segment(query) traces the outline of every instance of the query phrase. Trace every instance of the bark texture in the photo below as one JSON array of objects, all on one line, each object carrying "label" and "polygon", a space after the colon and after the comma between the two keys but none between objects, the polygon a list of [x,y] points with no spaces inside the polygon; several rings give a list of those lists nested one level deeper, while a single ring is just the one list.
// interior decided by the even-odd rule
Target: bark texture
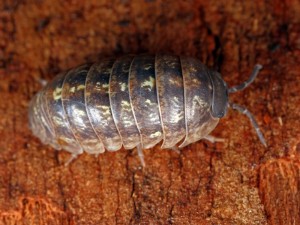
[{"label": "bark texture", "polygon": [[[1,0],[0,8],[0,224],[300,224],[300,109],[300,4],[299,0],[249,1],[223,0],[219,1],[196,0],[192,1],[169,1],[161,0],[129,1],[125,0],[57,1],[50,0],[34,1]],[[231,101],[247,106],[256,117],[268,142],[268,148],[263,148],[246,117],[231,110],[214,131],[213,135],[227,139],[224,143],[213,144],[203,141],[185,147],[180,154],[157,147],[145,152],[146,168],[142,169],[135,150],[101,154],[98,158],[84,153],[68,166],[63,166],[69,157],[69,153],[56,151],[42,144],[33,136],[28,128],[27,109],[30,98],[41,88],[41,81],[50,80],[59,72],[83,63],[107,57],[142,52],[164,52],[198,57],[205,63],[221,72],[230,87],[247,79],[255,63],[264,64],[264,69],[252,85],[247,90],[230,96]]]}]

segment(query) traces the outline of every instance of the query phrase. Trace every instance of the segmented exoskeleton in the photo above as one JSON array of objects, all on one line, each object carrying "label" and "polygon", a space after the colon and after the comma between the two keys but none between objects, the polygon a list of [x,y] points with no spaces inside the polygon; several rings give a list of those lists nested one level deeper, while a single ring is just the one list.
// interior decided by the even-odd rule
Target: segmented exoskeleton
[{"label": "segmented exoskeleton", "polygon": [[49,144],[56,149],[64,149],[69,152],[75,157],[84,151],[91,154],[103,153],[106,149],[111,152],[122,148],[131,149],[137,147],[143,163],[142,150],[151,148],[162,141],[161,148],[180,148],[204,138],[215,140],[208,134],[214,129],[221,118],[226,114],[229,106],[247,115],[250,119],[262,143],[267,145],[253,117],[247,109],[232,103],[228,103],[228,93],[232,93],[245,88],[253,81],[261,68],[260,64],[256,66],[249,80],[235,87],[229,88],[218,72],[210,70],[198,60],[194,58],[159,54],[155,56],[150,55],[126,56],[116,59],[109,59],[91,64],[86,64],[62,73],[35,95],[31,102],[29,111],[30,127],[34,134],[40,138],[43,143]]}]

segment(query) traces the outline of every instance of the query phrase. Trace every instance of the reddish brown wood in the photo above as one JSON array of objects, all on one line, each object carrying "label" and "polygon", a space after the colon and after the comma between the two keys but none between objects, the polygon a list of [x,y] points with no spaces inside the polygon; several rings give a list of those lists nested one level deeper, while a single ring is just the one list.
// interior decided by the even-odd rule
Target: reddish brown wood
[{"label": "reddish brown wood", "polygon": [[[283,158],[276,160],[268,162],[264,165],[261,166],[260,175],[260,185],[261,197],[264,204],[267,215],[271,224],[298,224],[300,220],[300,196],[299,192],[300,182],[300,163],[299,158],[289,157],[291,158]],[[280,207],[278,206],[280,203]]]},{"label": "reddish brown wood", "polygon": [[[201,1],[166,1],[162,0],[146,1],[53,1],[21,1],[5,0],[0,2],[0,224],[300,224],[299,159],[300,147],[300,94],[300,13],[300,5],[298,0],[280,1]],[[255,63],[262,63],[265,67],[256,80],[247,90],[230,96],[231,100],[248,107],[258,120],[269,146],[265,149],[258,140],[247,118],[231,110],[212,134],[226,139],[225,143],[212,144],[202,141],[184,148],[180,154],[158,148],[145,151],[146,168],[142,169],[136,151],[121,151],[114,153],[106,153],[96,157],[84,154],[65,168],[64,163],[70,156],[64,152],[59,152],[41,144],[31,133],[28,128],[27,109],[30,98],[41,88],[41,80],[51,80],[58,72],[85,62],[105,57],[142,52],[161,52],[195,56],[208,65],[219,70],[229,85],[237,84],[246,79]]]}]

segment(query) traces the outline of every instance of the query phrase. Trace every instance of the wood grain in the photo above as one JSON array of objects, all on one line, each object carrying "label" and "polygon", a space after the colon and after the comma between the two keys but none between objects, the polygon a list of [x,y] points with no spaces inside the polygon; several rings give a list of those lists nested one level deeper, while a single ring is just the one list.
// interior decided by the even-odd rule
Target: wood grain
[{"label": "wood grain", "polygon": [[[300,26],[299,1],[236,1],[232,0],[212,1],[197,0],[193,1],[129,1],[123,0],[103,1],[22,1],[6,0],[0,2],[0,224],[300,224],[299,160],[300,154],[300,94]],[[63,166],[70,156],[67,152],[54,151],[51,147],[42,145],[32,134],[28,128],[27,109],[30,99],[41,87],[41,82],[50,80],[59,72],[84,63],[103,58],[143,52],[164,52],[198,57],[207,65],[220,71],[229,86],[238,84],[247,79],[255,63],[260,63],[265,67],[255,81],[247,90],[230,96],[231,101],[247,106],[257,119],[268,142],[268,149],[262,146],[246,117],[230,110],[212,134],[227,139],[224,143],[213,144],[203,141],[185,147],[180,154],[156,147],[145,152],[146,168],[142,169],[135,150],[101,154],[98,158],[84,153],[68,166]]]}]

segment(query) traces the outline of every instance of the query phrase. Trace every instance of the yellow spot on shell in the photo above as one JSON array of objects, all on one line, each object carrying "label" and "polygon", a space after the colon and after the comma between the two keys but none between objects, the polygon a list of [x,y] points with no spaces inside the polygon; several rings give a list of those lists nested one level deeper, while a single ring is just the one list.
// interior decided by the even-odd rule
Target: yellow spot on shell
[{"label": "yellow spot on shell", "polygon": [[145,80],[141,85],[141,87],[150,87],[150,90],[154,87],[155,83],[155,79],[151,76],[150,75],[149,80]]},{"label": "yellow spot on shell", "polygon": [[130,112],[131,110],[131,104],[127,101],[122,100],[121,104],[122,110],[122,111],[126,111]]},{"label": "yellow spot on shell", "polygon": [[201,98],[200,96],[195,95],[193,98],[193,108],[202,108],[207,107],[208,104],[202,99]]},{"label": "yellow spot on shell", "polygon": [[123,108],[130,107],[131,107],[130,103],[128,101],[122,100],[121,105]]},{"label": "yellow spot on shell", "polygon": [[131,127],[134,123],[132,121],[128,120],[127,121],[124,117],[123,122],[125,127]]},{"label": "yellow spot on shell", "polygon": [[110,107],[105,105],[101,105],[99,108],[101,109],[102,113],[103,116],[107,116],[111,115],[110,108]]},{"label": "yellow spot on shell", "polygon": [[148,99],[144,102],[150,105],[157,105],[154,103],[152,103],[150,99]]},{"label": "yellow spot on shell", "polygon": [[79,85],[77,88],[77,90],[84,90],[85,89],[85,85]]},{"label": "yellow spot on shell", "polygon": [[121,90],[121,91],[125,91],[127,87],[127,84],[125,83],[119,83]]},{"label": "yellow spot on shell", "polygon": [[155,138],[161,136],[162,133],[159,131],[156,132],[151,134],[150,133],[150,138]]},{"label": "yellow spot on shell", "polygon": [[63,120],[59,117],[55,116],[53,116],[52,119],[53,123],[57,126],[63,126],[61,127],[65,126],[65,124]]},{"label": "yellow spot on shell", "polygon": [[102,84],[102,87],[105,88],[109,88],[109,84],[105,83],[107,84]]},{"label": "yellow spot on shell", "polygon": [[153,69],[152,64],[147,64],[149,65],[145,65],[144,69],[147,70],[151,69],[152,67]]},{"label": "yellow spot on shell", "polygon": [[184,119],[184,114],[185,113],[181,112],[174,115],[174,116],[170,118],[170,122],[175,123],[175,124],[179,122],[180,120]]},{"label": "yellow spot on shell", "polygon": [[70,88],[69,92],[74,93],[75,93],[75,87],[71,87],[73,88]]},{"label": "yellow spot on shell", "polygon": [[80,116],[81,117],[85,116],[85,111],[82,110],[75,107],[73,107],[73,114],[77,116],[75,116],[76,118],[77,120]]},{"label": "yellow spot on shell", "polygon": [[189,68],[191,72],[197,72],[196,68],[192,67]]},{"label": "yellow spot on shell", "polygon": [[75,93],[77,91],[84,90],[85,89],[85,85],[81,84],[81,85],[76,86],[78,87],[71,87],[69,91],[72,93]]},{"label": "yellow spot on shell", "polygon": [[61,97],[62,88],[58,88],[58,86],[53,92],[53,98],[54,100],[58,100],[62,98]]}]

